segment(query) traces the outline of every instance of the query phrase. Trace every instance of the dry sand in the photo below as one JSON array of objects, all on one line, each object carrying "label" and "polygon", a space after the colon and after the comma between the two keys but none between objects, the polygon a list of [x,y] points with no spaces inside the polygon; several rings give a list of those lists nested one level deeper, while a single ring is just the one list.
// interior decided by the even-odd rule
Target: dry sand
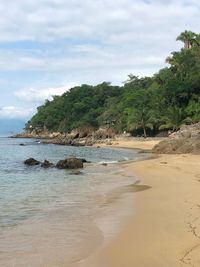
[{"label": "dry sand", "polygon": [[[147,190],[134,193],[136,196],[133,206],[135,213],[129,220],[126,227],[121,232],[112,243],[99,251],[79,266],[96,267],[157,267],[200,266],[200,155],[163,155],[157,158],[144,161],[128,163],[126,166],[128,172],[140,179],[140,184],[152,187]],[[155,141],[140,142],[139,141],[119,142],[116,146],[134,148],[150,149]]]},{"label": "dry sand", "polygon": [[[109,145],[111,147],[131,148],[133,149],[150,150],[157,144],[162,140],[165,138],[150,139],[146,139],[142,138],[139,139],[135,138],[127,138],[129,139],[124,139],[120,140],[112,141],[112,145]],[[108,146],[105,144],[100,144],[100,146]],[[109,142],[107,143],[109,144]]]}]

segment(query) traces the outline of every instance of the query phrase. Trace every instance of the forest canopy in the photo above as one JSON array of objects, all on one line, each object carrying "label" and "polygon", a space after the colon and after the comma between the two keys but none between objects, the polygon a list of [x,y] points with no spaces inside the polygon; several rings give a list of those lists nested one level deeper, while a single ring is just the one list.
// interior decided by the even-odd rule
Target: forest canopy
[{"label": "forest canopy", "polygon": [[37,127],[45,127],[51,132],[57,131],[62,132],[68,132],[76,128],[87,127],[92,127],[96,129],[100,127],[107,127],[112,128],[117,132],[130,132],[138,135],[154,135],[162,131],[176,131],[184,124],[190,124],[200,121],[200,35],[186,30],[177,37],[177,41],[183,42],[183,47],[180,51],[172,52],[166,60],[168,67],[162,69],[152,77],[144,77],[140,78],[130,73],[126,82],[121,86],[114,86],[107,82],[104,82],[95,86],[85,84],[72,88],[61,96],[54,96],[52,101],[47,100],[42,106],[38,107],[37,112],[26,125],[26,129],[33,129]]}]

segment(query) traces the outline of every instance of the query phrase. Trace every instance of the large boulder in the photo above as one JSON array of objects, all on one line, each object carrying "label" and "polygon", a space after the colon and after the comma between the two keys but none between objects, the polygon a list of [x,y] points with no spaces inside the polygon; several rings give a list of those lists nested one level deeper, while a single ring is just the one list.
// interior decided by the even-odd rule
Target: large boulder
[{"label": "large boulder", "polygon": [[30,158],[24,161],[25,166],[26,165],[31,166],[35,166],[40,164],[40,162],[33,158]]},{"label": "large boulder", "polygon": [[101,139],[114,138],[116,134],[114,130],[111,128],[99,128],[95,133],[94,131],[93,137],[97,140]]},{"label": "large boulder", "polygon": [[77,129],[79,133],[79,138],[86,138],[91,137],[94,132],[95,132],[95,128],[91,126],[87,125],[85,126],[80,127]]},{"label": "large boulder", "polygon": [[162,154],[184,154],[189,153],[196,154],[200,154],[200,123],[198,123],[191,125],[182,127],[179,131],[176,132],[171,134],[167,139],[162,141],[154,147],[152,151],[153,153]]},{"label": "large boulder", "polygon": [[68,158],[63,160],[58,161],[58,163],[56,165],[57,168],[60,169],[76,169],[83,168],[83,164],[82,160],[78,159],[74,157],[70,157],[72,158]]}]

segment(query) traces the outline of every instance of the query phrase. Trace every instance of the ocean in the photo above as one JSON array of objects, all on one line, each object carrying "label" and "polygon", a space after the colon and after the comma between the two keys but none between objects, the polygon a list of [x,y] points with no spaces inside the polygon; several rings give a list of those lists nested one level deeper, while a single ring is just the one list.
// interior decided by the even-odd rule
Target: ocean
[{"label": "ocean", "polygon": [[[121,209],[121,215],[117,211],[119,206],[126,198],[109,198],[110,194],[119,188],[132,184],[135,180],[134,176],[125,175],[122,165],[116,163],[120,161],[137,159],[142,156],[135,150],[103,148],[63,146],[49,144],[45,145],[35,140],[0,137],[0,267],[63,267],[70,266],[86,257],[100,245],[106,237],[113,235],[117,227],[118,216],[126,216],[127,209]],[[29,157],[33,157],[41,161],[48,160],[53,163],[72,155],[93,162],[86,165],[79,175],[72,174],[71,170],[59,170],[55,168],[43,169],[39,166],[29,167],[24,165],[23,161]],[[20,147],[20,142],[26,145]],[[107,166],[101,165],[108,162]]]}]

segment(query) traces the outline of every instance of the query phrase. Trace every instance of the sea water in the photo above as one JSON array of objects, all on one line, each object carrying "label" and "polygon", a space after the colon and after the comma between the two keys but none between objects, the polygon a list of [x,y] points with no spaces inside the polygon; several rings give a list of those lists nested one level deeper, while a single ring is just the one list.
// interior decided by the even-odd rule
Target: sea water
[{"label": "sea water", "polygon": [[[134,181],[134,177],[127,177],[123,176],[123,168],[119,165],[115,164],[115,162],[138,158],[138,152],[133,150],[87,147],[79,147],[52,145],[51,144],[45,145],[38,140],[9,138],[5,137],[0,137],[0,267],[65,267],[89,255],[102,241],[103,237],[102,230],[97,223],[101,213],[105,210],[106,197],[109,192],[121,186],[126,186]],[[79,175],[75,175],[69,170],[59,170],[55,168],[44,169],[39,166],[29,167],[22,162],[27,158],[32,157],[40,161],[48,160],[53,163],[72,155],[80,158],[84,158],[92,163],[86,165]],[[103,162],[108,162],[107,166],[100,165]],[[21,142],[25,146],[20,146]]]}]

